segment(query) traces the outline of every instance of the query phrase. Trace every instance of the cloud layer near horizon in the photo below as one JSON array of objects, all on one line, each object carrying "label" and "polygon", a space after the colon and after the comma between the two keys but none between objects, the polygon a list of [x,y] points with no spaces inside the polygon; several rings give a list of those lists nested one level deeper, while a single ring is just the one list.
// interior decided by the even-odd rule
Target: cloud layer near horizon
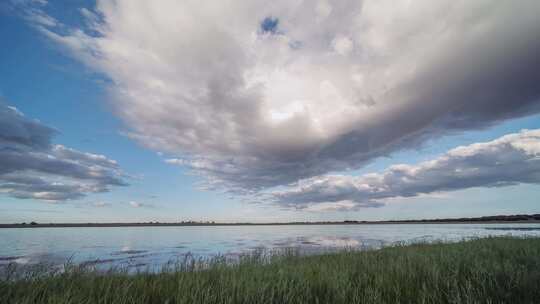
[{"label": "cloud layer near horizon", "polygon": [[74,57],[111,79],[110,91],[117,113],[131,129],[130,136],[146,146],[171,156],[170,162],[184,165],[205,177],[209,186],[240,192],[254,192],[335,171],[358,168],[373,159],[406,148],[414,148],[431,138],[451,133],[486,127],[507,119],[538,113],[540,109],[540,39],[539,0],[514,1],[270,1],[170,1],[98,0],[94,10],[80,9],[88,25],[83,28],[71,28],[38,10],[28,17],[45,35],[70,50]]},{"label": "cloud layer near horizon", "polygon": [[106,192],[112,186],[120,186],[127,185],[116,162],[102,155],[81,152],[61,145],[52,145],[51,140],[57,131],[37,121],[27,118],[15,108],[0,103],[0,194],[23,199],[35,199],[47,201],[60,201],[80,198],[89,193]]},{"label": "cloud layer near horizon", "polygon": [[281,191],[277,191],[271,194],[270,201],[282,206],[303,209],[351,209],[363,207],[379,207],[385,200],[402,197],[412,197],[440,192],[459,190],[475,187],[500,187],[523,183],[540,184],[540,129],[537,129],[504,136],[498,139],[484,143],[478,143],[453,149],[438,158],[415,165],[393,165],[381,173],[373,173],[355,177],[340,175],[332,175],[320,176],[301,181],[291,188]]}]

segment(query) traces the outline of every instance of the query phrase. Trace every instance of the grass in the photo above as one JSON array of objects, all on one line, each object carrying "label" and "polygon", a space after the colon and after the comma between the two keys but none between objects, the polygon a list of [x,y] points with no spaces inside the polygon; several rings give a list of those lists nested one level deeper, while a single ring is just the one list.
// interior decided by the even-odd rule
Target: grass
[{"label": "grass", "polygon": [[21,278],[0,281],[0,303],[342,303],[540,303],[540,239],[504,237],[481,239],[451,244],[421,244],[391,247],[375,251],[347,251],[316,256],[302,256],[292,253],[275,256],[256,255],[244,258],[237,264],[231,265],[222,259],[215,259],[203,265],[194,261],[181,263],[177,269],[154,273],[129,274],[120,270],[113,270],[104,274],[86,268],[72,267],[61,273],[37,273],[26,274]]}]

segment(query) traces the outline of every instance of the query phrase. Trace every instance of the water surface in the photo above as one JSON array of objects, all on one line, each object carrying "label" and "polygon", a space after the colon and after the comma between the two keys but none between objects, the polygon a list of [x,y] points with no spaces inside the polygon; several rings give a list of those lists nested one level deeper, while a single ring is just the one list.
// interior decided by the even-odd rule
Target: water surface
[{"label": "water surface", "polygon": [[69,259],[75,263],[82,263],[107,268],[111,266],[144,267],[159,267],[170,261],[181,259],[187,254],[203,257],[222,255],[233,257],[259,249],[276,250],[293,247],[306,254],[343,248],[374,249],[398,243],[441,241],[457,241],[470,238],[507,235],[540,237],[540,224],[508,224],[373,224],[351,225],[303,225],[259,226],[194,226],[172,227],[99,227],[77,228],[18,228],[0,229],[0,268],[12,263],[27,265],[43,262],[61,265]]}]

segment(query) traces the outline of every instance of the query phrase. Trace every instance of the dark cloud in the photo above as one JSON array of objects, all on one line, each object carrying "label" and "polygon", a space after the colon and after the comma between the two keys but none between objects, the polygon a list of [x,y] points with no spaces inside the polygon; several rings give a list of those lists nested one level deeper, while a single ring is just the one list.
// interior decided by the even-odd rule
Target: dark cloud
[{"label": "dark cloud", "polygon": [[523,183],[540,184],[540,130],[531,130],[505,136],[490,142],[474,144],[456,148],[433,160],[424,162],[417,165],[394,165],[383,172],[363,175],[358,177],[339,175],[329,175],[316,177],[299,182],[293,188],[278,192],[274,192],[269,200],[281,206],[299,208],[315,208],[319,205],[334,206],[328,203],[338,203],[349,202],[344,206],[349,208],[370,207],[376,207],[386,200],[399,197],[413,197],[425,194],[466,189],[474,187],[501,187]]},{"label": "dark cloud", "polygon": [[105,157],[106,156],[81,152],[59,145],[51,145],[51,138],[57,131],[25,116],[15,108],[0,104],[0,192],[13,197],[25,199],[37,199],[49,201],[58,201],[82,198],[88,193],[107,192],[110,186],[122,186],[127,185],[121,172],[116,162]]},{"label": "dark cloud", "polygon": [[30,147],[37,150],[50,148],[50,138],[57,132],[54,129],[43,125],[36,121],[23,118],[22,114],[15,108],[3,105],[0,100],[0,148],[4,150],[11,148],[15,148],[20,145]]}]

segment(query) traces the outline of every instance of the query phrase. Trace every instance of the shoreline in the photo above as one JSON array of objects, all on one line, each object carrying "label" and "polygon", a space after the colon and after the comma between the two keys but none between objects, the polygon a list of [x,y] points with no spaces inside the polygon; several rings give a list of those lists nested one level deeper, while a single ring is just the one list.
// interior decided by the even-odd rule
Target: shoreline
[{"label": "shoreline", "polygon": [[411,224],[415,225],[422,224],[539,224],[540,220],[420,220],[416,221],[358,221],[330,222],[301,222],[279,223],[154,223],[150,222],[146,223],[57,223],[35,224],[0,224],[0,229],[17,228],[78,228],[121,227],[190,227],[235,226],[293,226],[336,225],[370,225],[393,224]]}]

